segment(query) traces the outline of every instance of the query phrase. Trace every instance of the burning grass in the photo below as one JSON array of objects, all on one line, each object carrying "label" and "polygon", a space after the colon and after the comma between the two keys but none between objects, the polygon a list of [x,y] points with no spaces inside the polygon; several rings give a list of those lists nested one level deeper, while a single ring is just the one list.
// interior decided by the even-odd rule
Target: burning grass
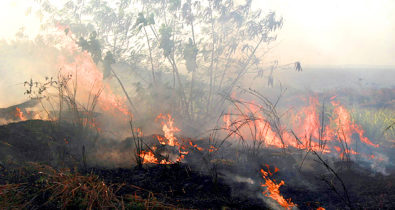
[{"label": "burning grass", "polygon": [[[266,187],[266,190],[262,193],[266,196],[271,198],[276,201],[281,206],[286,209],[290,209],[297,205],[295,205],[292,201],[291,203],[291,198],[287,199],[284,198],[281,194],[279,189],[283,184],[284,186],[284,181],[282,180],[281,179],[280,183],[276,183],[276,180],[272,178],[269,177],[273,176],[273,174],[270,170],[269,166],[267,164],[267,170],[261,169],[262,176],[265,181],[265,183],[261,184],[262,187]],[[276,166],[274,173],[275,173],[279,170]]]},{"label": "burning grass", "polygon": [[[262,147],[286,148],[291,147],[306,150],[315,150],[327,154],[335,154],[342,159],[346,159],[357,155],[364,159],[368,159],[374,157],[370,150],[362,150],[367,147],[378,148],[379,144],[374,143],[367,137],[363,128],[352,119],[351,113],[347,108],[336,101],[335,97],[331,97],[329,109],[324,103],[320,104],[317,98],[310,97],[308,101],[308,105],[287,113],[279,113],[276,108],[277,103],[272,103],[266,98],[253,90],[248,90],[249,93],[255,96],[260,101],[247,101],[233,98],[229,98],[234,107],[230,109],[228,114],[224,114],[223,118],[225,126],[224,129],[228,134],[225,139],[231,138],[241,140],[243,145],[247,145],[254,150],[258,150]],[[283,124],[284,118],[284,114],[288,116],[286,120],[290,121],[289,125]],[[366,151],[371,152],[366,155]],[[321,110],[318,109],[321,105]],[[363,151],[356,151],[359,149]]]},{"label": "burning grass", "polygon": [[369,108],[355,108],[352,113],[352,116],[355,121],[363,127],[365,131],[367,136],[373,139],[381,140],[381,143],[390,147],[394,145],[395,141],[395,125],[394,127],[395,119],[395,114],[392,109],[384,108],[377,109]]},{"label": "burning grass", "polygon": [[[388,109],[372,113],[365,110],[355,112],[334,94],[323,96],[311,94],[297,107],[280,107],[280,99],[284,93],[282,89],[278,98],[271,100],[255,90],[239,88],[240,95],[235,88],[246,82],[241,78],[250,73],[252,66],[262,67],[259,56],[255,53],[261,43],[275,39],[268,35],[282,25],[282,20],[276,20],[274,12],[257,22],[259,32],[250,32],[250,26],[240,28],[248,19],[254,26],[257,17],[238,18],[243,24],[235,24],[239,27],[231,33],[215,33],[215,25],[224,23],[211,15],[213,38],[211,59],[201,59],[207,48],[197,48],[208,39],[189,41],[188,50],[175,50],[185,45],[182,39],[171,32],[180,32],[177,25],[188,18],[175,16],[165,16],[165,23],[158,32],[152,23],[137,28],[144,29],[150,54],[152,83],[147,82],[143,58],[131,51],[103,53],[96,32],[90,33],[90,40],[74,35],[69,27],[57,25],[52,36],[48,34],[48,44],[59,50],[52,77],[46,77],[41,81],[30,79],[23,83],[30,101],[0,110],[0,115],[6,123],[17,122],[0,127],[0,208],[120,209],[215,208],[253,209],[266,208],[271,205],[262,198],[262,186],[264,195],[286,210],[295,207],[310,209],[371,208],[394,208],[394,170],[387,172],[386,167],[392,166],[394,134],[392,100],[384,104]],[[227,16],[253,14],[249,12],[251,3],[233,8],[233,4],[218,1],[206,9],[216,15]],[[123,70],[112,67],[116,59],[125,64],[124,74],[130,76],[132,68],[140,79],[127,81],[128,85],[135,83],[135,89],[125,86],[116,72]],[[227,35],[250,35],[245,46],[226,43]],[[268,77],[268,83],[273,87],[273,73],[288,66],[279,67],[276,61],[268,76],[260,69],[257,77]],[[201,139],[185,137],[188,128],[196,133],[204,133]],[[185,58],[188,72],[192,74],[190,83],[183,71],[184,62],[181,58]],[[194,10],[188,0],[182,7],[183,13]],[[166,17],[179,19],[170,28]],[[385,90],[382,97],[392,97],[394,90]],[[291,63],[297,72],[302,70],[300,62]],[[269,163],[276,166],[273,174],[268,166],[261,163]],[[223,111],[217,125],[213,116]],[[210,75],[208,80],[201,71],[207,68]],[[156,39],[149,39],[147,32],[148,27]],[[142,12],[137,23],[146,22]],[[154,19],[153,13],[151,22],[162,22],[159,18]],[[126,162],[124,169],[116,159]],[[225,36],[215,41],[215,34]],[[249,45],[257,38],[257,46]],[[123,60],[123,53],[132,59]],[[371,201],[381,201],[373,207]],[[185,25],[191,25],[194,34],[193,21]],[[379,94],[371,93],[366,99]],[[125,37],[134,34],[127,31]],[[139,96],[128,95],[132,92]],[[192,54],[187,56],[178,53]]]},{"label": "burning grass", "polygon": [[[266,208],[266,204],[250,196],[256,194],[262,194],[261,181],[269,190],[265,194],[270,197],[275,197],[278,201],[296,204],[301,208],[314,207],[341,208],[346,206],[343,201],[344,196],[342,186],[336,176],[340,177],[347,191],[352,206],[366,206],[370,199],[362,192],[373,193],[380,191],[376,186],[386,189],[385,198],[389,198],[394,192],[389,187],[393,176],[388,177],[376,175],[371,177],[368,169],[356,166],[345,167],[340,163],[335,162],[338,158],[329,159],[326,155],[312,149],[304,161],[303,167],[299,165],[306,151],[287,148],[287,153],[283,153],[282,148],[263,148],[251,156],[250,152],[225,143],[221,146],[210,144],[205,140],[198,141],[184,138],[174,135],[179,146],[162,145],[158,139],[159,136],[167,142],[165,135],[154,135],[152,139],[156,141],[155,157],[159,160],[167,160],[158,151],[168,152],[173,151],[177,158],[180,153],[179,148],[188,152],[183,160],[169,164],[145,163],[142,168],[128,169],[108,169],[95,167],[90,168],[91,163],[87,161],[88,169],[79,163],[66,169],[49,167],[38,164],[28,164],[13,170],[9,161],[3,164],[0,179],[4,206],[26,207],[43,206],[56,208],[69,207],[80,207],[84,208],[101,206],[106,207],[139,206],[143,208],[158,206],[173,208],[214,208],[229,207],[238,209],[243,207]],[[273,178],[271,170],[264,170],[267,176],[259,176],[260,172],[256,168],[266,168],[261,166],[262,161],[269,162],[281,169],[276,174],[276,179]],[[14,127],[20,129],[20,124],[42,128],[43,121],[27,121],[6,126],[9,133]],[[246,182],[230,181],[235,176],[248,177]],[[28,135],[33,136],[47,131],[42,130]],[[383,200],[382,206],[391,206],[392,204]],[[24,128],[17,132],[21,134],[27,132]],[[148,144],[147,139],[141,135],[142,141]],[[67,152],[75,147],[65,147]],[[44,153],[41,149],[33,153]],[[319,156],[322,161],[319,165],[314,160],[320,161]],[[368,188],[362,190],[365,182]],[[26,145],[31,140],[25,138]],[[359,179],[351,179],[358,174]],[[274,180],[284,180],[284,184]],[[14,148],[16,143],[9,142]],[[14,133],[12,137],[16,138],[18,134]],[[68,144],[73,144],[73,137]],[[375,198],[380,199],[380,192]],[[272,194],[278,191],[279,195]],[[127,149],[132,151],[132,146]],[[298,159],[298,154],[303,155]],[[292,201],[286,200],[292,197]],[[177,125],[176,121],[173,126]]]},{"label": "burning grass", "polygon": [[[367,122],[360,118],[356,118],[350,110],[333,97],[327,103],[321,102],[316,97],[310,97],[306,105],[285,113],[279,113],[278,100],[273,103],[267,98],[253,90],[244,90],[257,100],[244,100],[233,96],[228,98],[232,105],[228,112],[222,116],[224,122],[206,138],[200,140],[187,138],[180,136],[182,123],[170,114],[159,114],[154,122],[159,125],[162,135],[152,135],[154,141],[147,141],[142,129],[136,127],[132,117],[130,124],[132,137],[127,139],[127,144],[113,142],[106,144],[112,152],[117,152],[116,145],[126,146],[122,149],[133,156],[119,156],[128,161],[128,167],[133,164],[130,157],[134,157],[138,167],[134,169],[101,169],[93,157],[103,154],[103,147],[98,147],[102,142],[100,124],[96,124],[95,105],[100,94],[96,94],[87,109],[77,104],[74,93],[66,90],[68,103],[71,108],[72,120],[60,123],[61,115],[64,120],[67,112],[59,113],[58,118],[50,122],[38,121],[26,121],[5,126],[5,131],[0,130],[1,150],[10,153],[18,153],[18,162],[35,157],[36,153],[40,153],[39,157],[34,160],[51,164],[54,168],[35,165],[31,176],[26,174],[4,177],[1,189],[1,205],[18,208],[44,206],[50,208],[149,208],[173,208],[180,207],[197,208],[246,207],[265,208],[268,204],[247,196],[261,191],[261,186],[265,187],[264,195],[275,201],[283,208],[289,209],[295,206],[303,208],[310,205],[316,208],[321,207],[350,208],[366,206],[367,198],[359,194],[357,189],[353,188],[357,183],[347,177],[357,170],[363,170],[357,166],[359,158],[370,164],[387,161],[380,154],[381,145],[365,131],[359,122]],[[282,173],[279,183],[272,177],[273,173],[269,169],[260,171],[264,181],[262,185],[258,185],[257,169],[262,168],[262,162],[268,162],[279,167]],[[13,111],[15,119],[26,120],[29,114],[25,111],[16,107]],[[391,182],[392,177],[381,180],[368,180],[369,173],[364,173],[361,180],[379,184]],[[317,192],[330,194],[324,200],[317,196]],[[290,192],[306,193],[311,197],[296,196]],[[27,136],[35,137],[40,136],[37,142],[31,141]],[[394,192],[389,190],[387,196],[391,197]],[[383,202],[383,206],[391,206],[391,203]],[[248,183],[240,188],[240,182]],[[298,174],[291,177],[286,174]],[[234,182],[233,175],[238,177]],[[233,189],[244,191],[239,193]],[[371,172],[369,168],[362,169]],[[289,124],[282,123],[289,120]],[[310,171],[307,175],[303,171]],[[377,165],[371,168],[378,169]],[[240,178],[241,175],[249,178]]]}]

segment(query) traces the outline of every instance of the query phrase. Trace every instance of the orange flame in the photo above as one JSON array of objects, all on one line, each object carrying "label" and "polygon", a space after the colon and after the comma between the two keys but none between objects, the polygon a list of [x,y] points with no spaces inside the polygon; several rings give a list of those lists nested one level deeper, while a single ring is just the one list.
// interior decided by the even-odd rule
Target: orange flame
[{"label": "orange flame", "polygon": [[142,152],[138,155],[143,159],[143,164],[149,164],[147,163],[156,164],[172,164],[172,162],[171,161],[167,161],[164,159],[160,161],[156,158],[154,153],[151,151],[145,152],[147,151],[140,151]]},{"label": "orange flame", "polygon": [[[316,109],[319,103],[317,98],[311,97],[309,99],[309,105],[305,107],[302,107],[296,115],[292,117],[293,119],[293,126],[296,133],[300,136],[300,140],[302,143],[302,145],[299,145],[298,148],[311,148],[318,149],[319,145],[315,141],[311,141],[311,139],[319,139],[320,123],[319,116]],[[326,140],[325,138],[321,140]]]},{"label": "orange flame", "polygon": [[351,143],[351,137],[353,133],[357,133],[358,134],[361,141],[366,144],[375,147],[379,147],[379,145],[377,144],[373,144],[368,138],[364,136],[364,131],[360,126],[356,124],[351,120],[351,116],[347,109],[339,103],[334,101],[331,102],[335,109],[334,108],[334,113],[336,117],[333,121],[337,124],[338,127],[342,129],[342,133],[343,132],[346,139],[344,139],[347,143]]},{"label": "orange flame", "polygon": [[198,146],[199,145],[193,144],[193,143],[190,139],[189,142],[190,146],[197,149],[197,150],[201,151],[205,150],[203,148]]},{"label": "orange flame", "polygon": [[[180,144],[177,142],[177,138],[174,135],[174,133],[178,132],[182,131],[181,130],[173,125],[174,124],[174,120],[170,114],[165,115],[161,114],[160,113],[157,117],[157,119],[162,119],[161,125],[162,123],[162,129],[164,133],[165,138],[167,139],[167,143],[166,144],[170,146],[176,146]],[[161,143],[162,144],[164,143],[163,139],[160,140],[158,139]]]},{"label": "orange flame", "polygon": [[143,164],[149,164],[147,163],[156,164],[172,164],[172,162],[164,159],[160,161],[158,160],[153,152],[154,151],[156,151],[156,147],[152,147],[150,151],[140,151],[142,152],[138,155],[143,159]]},{"label": "orange flame", "polygon": [[[159,135],[155,136],[159,143],[163,145],[167,145],[172,147],[176,147],[178,150],[178,156],[174,161],[169,161],[163,160],[159,162],[152,151],[145,152],[147,151],[142,152],[139,156],[144,159],[144,163],[167,164],[171,164],[175,162],[181,162],[190,151],[187,150],[194,149],[200,151],[204,151],[204,148],[200,147],[196,144],[193,143],[191,139],[186,139],[182,138],[178,139],[175,137],[175,133],[181,131],[180,129],[174,126],[174,120],[170,114],[159,114],[156,118],[156,120],[161,120],[162,130],[164,134],[164,137]],[[210,152],[216,151],[218,149],[213,146],[209,146],[211,147],[207,150]],[[154,146],[152,149],[154,152],[156,149]]]},{"label": "orange flame", "polygon": [[[131,115],[126,105],[126,98],[114,94],[109,84],[103,81],[103,73],[98,68],[92,59],[89,53],[85,52],[80,52],[76,51],[78,52],[74,52],[74,61],[69,63],[66,57],[59,57],[59,65],[64,75],[74,75],[74,76],[78,82],[78,87],[79,95],[88,96],[90,92],[94,93],[98,92],[102,87],[103,89],[99,97],[98,104],[101,110],[105,111],[114,116],[118,116],[117,112],[121,114],[128,120]],[[69,44],[75,44],[74,42]]]},{"label": "orange flame", "polygon": [[[228,114],[224,115],[223,119],[226,125],[226,129],[228,130],[230,136],[242,136],[246,138],[260,141],[265,144],[263,145],[276,147],[278,148],[287,147],[290,145],[297,146],[297,144],[290,141],[285,143],[284,140],[289,140],[283,138],[276,133],[275,129],[273,129],[269,121],[267,121],[260,111],[261,107],[260,107],[252,102],[248,102],[248,106],[243,110],[243,114],[236,115]],[[231,119],[236,117],[236,119]],[[281,127],[277,129],[282,129]],[[256,130],[256,132],[252,131]]]},{"label": "orange flame", "polygon": [[[103,74],[91,57],[90,53],[85,51],[81,51],[79,46],[75,41],[75,37],[70,30],[67,34],[63,32],[68,26],[57,25],[53,33],[58,43],[54,45],[64,53],[58,57],[58,69],[61,69],[58,76],[73,78],[73,83],[71,88],[77,88],[78,91],[76,100],[79,102],[84,101],[92,95],[100,92],[100,95],[97,101],[98,109],[103,112],[121,120],[128,121],[132,115],[128,108],[126,101],[126,97],[114,93],[109,83],[103,80]],[[97,123],[91,122],[95,124],[93,127],[97,127]],[[88,103],[86,106],[92,105]],[[74,59],[70,59],[71,56]]]},{"label": "orange flame", "polygon": [[16,107],[16,111],[15,115],[19,120],[24,121],[28,119],[24,116],[24,115],[20,108]]},{"label": "orange flame", "polygon": [[[282,179],[281,182],[277,184],[275,180],[274,179],[270,179],[269,174],[270,176],[274,175],[270,172],[268,165],[267,167],[267,173],[265,170],[261,169],[261,173],[265,181],[265,183],[260,185],[267,188],[266,189],[263,193],[266,197],[269,197],[276,201],[280,205],[286,209],[290,209],[295,206],[296,206],[292,201],[291,203],[291,198],[287,199],[284,198],[281,194],[279,189],[283,184],[284,186],[284,182]],[[279,171],[276,167],[275,172]]]},{"label": "orange flame", "polygon": [[281,148],[289,146],[302,149],[312,149],[316,150],[320,149],[324,153],[328,153],[337,151],[342,158],[346,154],[356,155],[360,153],[348,149],[345,151],[339,150],[339,147],[335,148],[336,138],[341,144],[351,145],[353,138],[353,134],[357,134],[361,142],[374,147],[379,147],[379,145],[372,143],[364,134],[364,130],[351,119],[351,115],[347,109],[338,102],[334,101],[335,97],[331,98],[331,104],[333,107],[333,112],[332,117],[324,128],[320,121],[320,117],[317,108],[319,104],[318,98],[310,97],[308,105],[301,108],[291,116],[292,129],[298,137],[300,142],[296,140],[294,136],[283,128],[274,127],[262,114],[261,107],[253,102],[245,102],[246,105],[243,111],[241,106],[236,109],[239,114],[230,113],[223,116],[224,126],[231,137],[242,136],[244,139],[258,141],[262,142],[264,146],[269,146]]},{"label": "orange flame", "polygon": [[[182,131],[180,129],[174,126],[174,120],[170,114],[165,115],[161,114],[159,114],[156,119],[158,120],[160,119],[162,120],[161,125],[162,123],[162,130],[164,133],[164,137],[160,136],[161,135],[156,135],[156,137],[160,144],[165,145],[178,147],[179,153],[179,157],[174,161],[179,162],[185,158],[185,157],[189,152],[184,150],[186,150],[185,146],[180,145],[180,144],[174,134],[176,132]],[[151,151],[145,152],[147,151],[143,151],[138,155],[143,159],[143,163],[165,164],[171,164],[174,162],[165,160],[160,161],[156,158],[154,153]],[[156,149],[154,146],[152,149],[154,152]]]}]

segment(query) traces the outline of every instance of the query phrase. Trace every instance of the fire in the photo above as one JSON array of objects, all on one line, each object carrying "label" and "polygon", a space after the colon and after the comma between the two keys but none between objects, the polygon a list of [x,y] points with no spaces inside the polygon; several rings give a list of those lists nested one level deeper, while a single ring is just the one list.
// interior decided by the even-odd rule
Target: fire
[{"label": "fire", "polygon": [[[156,121],[161,120],[162,129],[164,136],[159,135],[155,135],[156,138],[161,145],[166,145],[178,149],[178,157],[171,160],[166,160],[158,161],[154,153],[157,148],[152,146],[151,151],[143,151],[138,155],[144,159],[143,163],[166,164],[171,164],[175,162],[180,162],[184,160],[185,156],[189,154],[190,150],[204,151],[205,149],[193,143],[191,139],[177,138],[175,135],[176,132],[182,131],[174,125],[174,118],[169,114],[160,114],[156,117]],[[208,149],[209,152],[213,152],[219,149],[211,145]]]},{"label": "fire", "polygon": [[[147,151],[140,151],[142,152],[138,155],[143,159],[143,164],[151,163],[156,164],[172,164],[172,162],[171,161],[167,161],[164,159],[160,161],[156,158],[154,153],[151,151],[145,152]],[[152,148],[153,150],[157,148]]]},{"label": "fire", "polygon": [[[69,28],[67,26],[57,25],[55,28],[51,29],[51,40],[54,40],[54,46],[61,51],[61,55],[57,57],[57,68],[55,68],[58,74],[59,82],[68,81],[63,88],[66,94],[74,94],[68,97],[75,97],[75,100],[82,110],[89,110],[94,107],[102,113],[124,121],[128,121],[132,115],[127,105],[126,97],[114,93],[112,88],[107,81],[103,80],[103,74],[91,57],[90,53],[81,50],[76,42],[76,38],[69,29],[67,35],[64,31]],[[100,130],[97,122],[92,121],[90,122],[84,122],[87,126],[96,128]],[[73,92],[75,88],[77,92]],[[95,104],[93,104],[93,100],[95,100]],[[98,98],[95,98],[97,93]],[[86,98],[89,101],[86,103]]]},{"label": "fire", "polygon": [[165,145],[166,145],[166,141],[165,137],[159,136],[161,135],[156,135],[156,137],[160,144]]},{"label": "fire", "polygon": [[[162,123],[162,129],[164,133],[164,135],[167,141],[165,144],[169,145],[170,146],[176,146],[180,144],[177,142],[177,138],[173,135],[175,134],[173,133],[180,132],[180,129],[174,126],[174,120],[170,114],[165,115],[161,114],[159,114],[156,119],[158,119],[156,120],[162,119],[161,125]],[[164,143],[163,139],[160,140],[158,139],[161,144],[163,144]]]},{"label": "fire", "polygon": [[361,154],[351,149],[345,148],[347,149],[341,149],[340,147],[336,146],[334,146],[334,149],[340,154],[340,158],[343,160],[345,155],[356,155]]},{"label": "fire", "polygon": [[147,151],[140,151],[142,152],[138,155],[143,159],[143,164],[150,163],[158,163],[158,159],[155,156],[151,151],[145,152]]},{"label": "fire", "polygon": [[[191,147],[195,148],[200,151],[203,151],[204,149],[195,144],[192,144],[194,143],[190,140],[189,139],[189,143]],[[212,145],[211,147],[213,147]]]},{"label": "fire", "polygon": [[360,126],[356,124],[351,120],[351,116],[347,109],[339,103],[335,101],[331,102],[334,107],[334,113],[336,117],[334,120],[333,120],[342,131],[345,139],[344,139],[347,143],[351,143],[351,137],[353,133],[354,133],[358,134],[361,141],[366,144],[375,147],[379,147],[379,145],[377,144],[373,144],[368,138],[364,136],[364,131]]},{"label": "fire", "polygon": [[[161,114],[159,114],[156,119],[158,120],[162,120],[161,124],[162,126],[162,130],[164,134],[164,137],[160,136],[161,135],[156,135],[156,137],[159,143],[163,145],[167,145],[173,147],[177,147],[179,152],[179,157],[174,161],[179,162],[185,158],[185,156],[190,152],[186,151],[186,146],[180,145],[180,144],[174,134],[175,132],[179,132],[182,131],[178,128],[174,126],[174,120],[170,114],[165,115]],[[156,158],[154,153],[152,151],[156,151],[156,147],[152,147],[151,151],[146,152],[147,151],[143,151],[138,155],[143,159],[143,163],[166,164],[171,164],[174,162],[165,160],[160,161]],[[142,137],[142,134],[140,130],[139,131],[139,132]]]},{"label": "fire", "polygon": [[302,145],[299,145],[298,148],[310,148],[319,149],[319,143],[310,140],[314,139],[318,139],[323,138],[322,140],[328,140],[319,134],[320,128],[320,123],[319,116],[317,113],[316,107],[319,105],[318,99],[310,96],[309,101],[309,105],[301,108],[297,114],[293,116],[293,125],[294,129],[300,138]]},{"label": "fire", "polygon": [[[298,139],[290,132],[279,125],[274,125],[263,115],[261,107],[253,102],[241,101],[244,105],[244,110],[242,106],[238,106],[236,110],[239,114],[230,113],[223,116],[224,126],[228,133],[228,136],[235,137],[239,136],[246,140],[259,141],[262,145],[280,148],[293,147],[301,149],[308,149],[319,150],[325,153],[337,152],[342,159],[345,154],[357,155],[360,154],[351,149],[352,141],[356,141],[352,136],[356,134],[361,142],[369,146],[379,147],[379,145],[372,143],[364,134],[364,130],[351,119],[351,115],[349,111],[332,97],[331,102],[333,109],[332,115],[328,120],[320,119],[319,111],[316,109],[319,105],[318,99],[310,96],[308,105],[299,109],[298,111],[293,113],[291,117],[291,127]],[[338,145],[342,145],[342,150]],[[325,116],[320,117],[325,119]]]},{"label": "fire", "polygon": [[[275,180],[268,177],[273,175],[270,171],[268,165],[267,167],[267,171],[261,169],[261,173],[265,182],[266,183],[261,184],[262,187],[266,187],[266,190],[262,193],[267,197],[269,197],[276,201],[280,205],[286,209],[290,209],[295,206],[296,206],[292,201],[291,203],[291,198],[287,199],[284,198],[281,194],[279,189],[283,184],[284,186],[284,181],[282,180],[277,184]],[[278,168],[275,168],[275,174],[278,170]]]},{"label": "fire", "polygon": [[101,133],[102,129],[100,128],[99,123],[95,120],[97,119],[94,118],[90,119],[84,119],[83,121],[83,125],[86,127],[92,128],[93,129],[97,129],[95,130],[99,133]]},{"label": "fire", "polygon": [[[379,147],[379,145],[372,143],[368,138],[364,136],[364,130],[358,125],[352,121],[350,112],[343,106],[339,102],[335,101],[336,96],[331,98],[331,104],[333,108],[333,112],[328,124],[323,128],[320,121],[317,109],[319,103],[317,98],[310,97],[310,104],[306,107],[302,107],[298,113],[294,117],[293,127],[297,134],[301,136],[301,140],[305,148],[319,148],[319,144],[313,140],[320,140],[324,142],[330,142],[333,150],[338,152],[341,158],[346,154],[358,155],[359,154],[348,147],[352,144],[353,138],[352,139],[353,134],[358,134],[360,141],[370,146]],[[341,150],[340,147],[335,145],[336,141],[346,148]],[[331,148],[327,148],[323,151],[331,152]],[[300,117],[304,115],[304,118]]]},{"label": "fire", "polygon": [[211,152],[217,151],[218,149],[212,145],[211,144],[208,151]]},{"label": "fire", "polygon": [[[98,68],[92,59],[89,53],[85,52],[74,52],[74,62],[68,62],[67,58],[63,56],[59,57],[59,67],[63,70],[60,72],[64,75],[72,75],[78,83],[77,86],[79,93],[81,97],[89,96],[90,94],[94,94],[100,91],[100,89],[103,89],[99,97],[98,104],[100,109],[114,116],[118,116],[123,117],[126,119],[130,118],[131,114],[126,105],[126,98],[114,94],[109,84],[103,81],[103,73]],[[78,98],[81,100],[84,98]],[[72,42],[71,44],[76,44]]]},{"label": "fire", "polygon": [[19,120],[24,121],[28,119],[24,116],[24,115],[20,108],[16,107],[16,111],[15,115]]},{"label": "fire", "polygon": [[[241,136],[245,139],[250,139],[262,142],[266,146],[271,146],[280,148],[284,147],[288,147],[290,145],[296,146],[296,144],[292,144],[292,142],[284,142],[285,139],[282,138],[282,136],[277,135],[276,130],[272,127],[270,123],[262,113],[260,112],[261,108],[260,106],[256,105],[252,102],[247,102],[249,106],[244,109],[241,114],[236,115],[230,114],[226,114],[223,119],[225,123],[229,135],[234,137]],[[235,117],[237,119],[231,119]],[[277,129],[282,129],[281,127]]]}]

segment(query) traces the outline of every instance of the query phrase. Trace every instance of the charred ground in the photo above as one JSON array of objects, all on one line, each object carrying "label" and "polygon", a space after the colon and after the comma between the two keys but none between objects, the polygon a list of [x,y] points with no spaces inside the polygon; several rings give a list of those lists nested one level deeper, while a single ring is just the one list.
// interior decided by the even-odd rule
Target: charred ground
[{"label": "charred ground", "polygon": [[[228,158],[211,160],[211,169],[204,166],[204,160],[199,165],[193,161],[202,156],[196,151],[186,158],[184,163],[168,164],[164,165],[154,164],[145,165],[141,168],[135,167],[121,168],[85,167],[83,161],[82,144],[86,147],[95,147],[83,141],[65,143],[65,139],[77,139],[78,134],[73,127],[64,125],[61,130],[56,129],[51,121],[32,120],[0,126],[1,158],[1,205],[6,206],[33,208],[58,208],[62,206],[71,208],[76,207],[83,208],[92,205],[86,199],[92,199],[93,207],[103,207],[107,205],[119,208],[123,206],[130,208],[180,208],[219,209],[223,208],[240,209],[264,209],[271,208],[259,198],[263,190],[259,183],[263,181],[257,168],[277,167],[281,170],[273,176],[278,180],[285,180],[285,184],[281,188],[281,192],[285,198],[290,198],[301,209],[315,209],[322,205],[329,209],[337,209],[348,208],[343,192],[336,191],[340,184],[320,163],[313,161],[305,161],[305,167],[301,168],[296,164],[298,155],[302,155],[295,150],[285,153],[277,149],[265,149],[257,155],[243,154],[245,161],[239,162]],[[393,186],[395,178],[392,168],[388,173],[391,175],[385,176],[353,163],[339,161],[333,163],[334,169],[344,182],[352,208],[377,209],[390,209],[395,206],[395,192]],[[96,181],[113,189],[114,198],[104,205],[94,200],[104,198],[88,196],[89,192],[79,191],[81,185],[92,190],[96,189],[91,182]],[[61,188],[57,188],[54,180],[56,176],[64,181]],[[67,186],[75,190],[75,194],[68,194],[67,200],[62,193],[67,193]],[[229,146],[223,155],[240,152]],[[193,140],[197,145],[203,140]],[[271,164],[266,167],[263,162]],[[75,186],[71,180],[78,182]],[[86,151],[94,152],[94,148]],[[122,146],[128,145],[121,141]]]}]

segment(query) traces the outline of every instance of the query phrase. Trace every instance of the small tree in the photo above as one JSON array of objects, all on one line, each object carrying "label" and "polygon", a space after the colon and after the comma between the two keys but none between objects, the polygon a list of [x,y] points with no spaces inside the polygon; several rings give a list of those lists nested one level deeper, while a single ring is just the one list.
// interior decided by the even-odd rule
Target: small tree
[{"label": "small tree", "polygon": [[[277,18],[274,12],[265,14],[259,9],[252,8],[252,0],[241,3],[231,0],[205,0],[201,1],[185,0],[119,0],[115,1],[103,0],[90,1],[70,0],[60,9],[56,9],[46,0],[41,0],[42,12],[56,22],[70,26],[71,31],[78,37],[81,48],[90,52],[95,62],[105,62],[105,75],[108,75],[108,70],[114,61],[126,63],[135,68],[143,69],[150,73],[152,79],[142,82],[140,86],[148,90],[161,83],[165,84],[170,81],[166,78],[159,78],[156,74],[172,72],[171,84],[167,87],[174,92],[173,108],[183,115],[184,119],[201,120],[206,118],[222,108],[225,100],[221,95],[229,95],[245,76],[258,66],[262,69],[264,63],[263,58],[257,55],[263,48],[276,40],[276,32],[282,27],[283,19]],[[106,54],[107,60],[102,58],[103,51],[112,52]],[[301,70],[300,62],[296,62],[295,69]],[[267,78],[272,85],[272,73]],[[126,89],[122,87],[125,93],[131,101]],[[152,103],[159,103],[154,98]],[[263,75],[261,70],[258,74]]]}]

